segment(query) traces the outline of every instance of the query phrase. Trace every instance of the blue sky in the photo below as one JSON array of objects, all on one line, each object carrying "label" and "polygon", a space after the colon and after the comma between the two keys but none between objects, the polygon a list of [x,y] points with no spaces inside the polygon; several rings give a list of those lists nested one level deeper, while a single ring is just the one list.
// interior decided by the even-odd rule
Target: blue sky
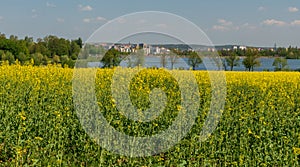
[{"label": "blue sky", "polygon": [[206,1],[194,0],[189,0],[185,1],[179,0],[127,0],[110,0],[108,1],[96,0],[2,0],[0,8],[0,32],[4,33],[8,36],[12,34],[22,38],[27,35],[35,38],[44,37],[47,35],[55,35],[71,39],[81,37],[85,40],[96,30],[110,20],[123,15],[135,12],[146,11],[156,11],[169,12],[184,17],[197,25],[204,31],[214,44],[235,44],[259,46],[273,46],[275,42],[279,46],[287,46],[291,45],[300,47],[300,4],[298,0],[277,1],[265,0],[240,1],[232,0],[221,1],[213,0]]}]

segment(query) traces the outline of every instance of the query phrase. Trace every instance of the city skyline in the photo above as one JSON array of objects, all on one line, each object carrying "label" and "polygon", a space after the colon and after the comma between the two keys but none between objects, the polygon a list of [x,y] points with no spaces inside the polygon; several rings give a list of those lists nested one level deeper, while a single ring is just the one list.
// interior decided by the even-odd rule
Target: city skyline
[{"label": "city skyline", "polygon": [[2,2],[0,9],[0,32],[8,35],[16,35],[21,38],[27,36],[31,36],[36,39],[45,37],[47,35],[54,35],[70,39],[74,39],[81,37],[84,41],[88,39],[91,34],[101,26],[113,19],[131,13],[145,11],[159,11],[172,13],[187,19],[195,24],[203,30],[207,35],[214,45],[226,45],[224,44],[255,46],[272,47],[276,43],[278,47],[300,46],[300,13],[297,1],[279,1],[275,3],[271,0],[261,1],[257,0],[245,2],[239,2],[231,0],[225,2],[213,0],[204,2],[192,1],[173,1],[169,0],[163,1],[134,1],[126,2],[118,0],[107,1],[85,0],[67,1],[49,0],[45,1],[41,0],[26,1],[16,0]]}]

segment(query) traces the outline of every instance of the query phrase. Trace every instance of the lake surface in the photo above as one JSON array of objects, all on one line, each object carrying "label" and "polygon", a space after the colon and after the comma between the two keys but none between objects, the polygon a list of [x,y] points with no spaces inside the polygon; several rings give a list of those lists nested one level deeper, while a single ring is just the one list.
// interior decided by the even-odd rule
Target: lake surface
[{"label": "lake surface", "polygon": [[[261,64],[262,65],[258,67],[254,67],[254,71],[261,71],[265,70],[274,71],[275,66],[272,66],[273,63],[275,58],[259,58]],[[287,59],[288,67],[289,69],[294,70],[299,69],[300,67],[300,60],[298,59]],[[245,71],[245,68],[242,63],[243,59],[240,59],[239,64],[241,65],[237,67],[234,67],[234,71]],[[230,69],[229,66],[228,69]]]},{"label": "lake surface", "polygon": [[[263,57],[265,58],[259,58],[261,64],[262,65],[258,67],[254,67],[254,71],[263,71],[265,70],[274,71],[274,66],[272,66],[273,62],[274,62],[274,58],[267,58]],[[162,67],[161,63],[161,59],[160,57],[152,56],[146,56],[145,59],[145,63],[144,67]],[[176,69],[180,68],[181,69],[190,69],[190,67],[187,63],[188,58],[179,58],[174,65],[175,70]],[[300,59],[289,59],[287,60],[288,66],[288,68],[292,70],[300,69]],[[242,57],[239,62],[239,66],[234,67],[233,70],[236,71],[245,71],[245,68],[242,63],[243,59]],[[204,70],[209,69],[209,63],[205,66],[204,63],[202,63],[195,69],[198,70]],[[99,62],[89,62],[88,65],[90,67],[100,67],[103,65]],[[124,67],[128,67],[128,62],[126,61],[122,61],[120,65]],[[169,60],[170,59],[166,59],[167,63],[166,64],[166,68],[171,68],[171,64]],[[227,70],[231,69],[227,66]],[[210,62],[205,60],[203,62],[208,62]],[[206,68],[207,65],[208,68]]]}]

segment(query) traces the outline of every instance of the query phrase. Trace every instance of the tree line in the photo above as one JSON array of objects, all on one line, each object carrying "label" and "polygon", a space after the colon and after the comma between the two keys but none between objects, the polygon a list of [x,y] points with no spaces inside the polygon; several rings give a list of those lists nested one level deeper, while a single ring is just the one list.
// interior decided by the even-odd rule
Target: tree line
[{"label": "tree line", "polygon": [[55,36],[51,35],[47,36],[43,38],[40,38],[35,42],[32,37],[27,36],[23,39],[18,39],[18,37],[13,35],[6,37],[5,34],[0,33],[0,61],[7,61],[11,64],[14,64],[17,59],[22,65],[28,63],[33,60],[34,65],[40,66],[38,65],[57,64],[61,64],[64,66],[74,67],[77,58],[80,51],[83,46],[83,43],[81,38],[74,40],[69,40]]},{"label": "tree line", "polygon": [[[27,36],[23,39],[18,39],[18,37],[13,35],[6,37],[5,34],[0,33],[0,61],[2,62],[7,61],[13,65],[17,59],[22,64],[33,62],[36,66],[51,64],[63,64],[61,65],[73,68],[78,57],[81,59],[86,59],[91,57],[91,55],[100,55],[103,68],[111,68],[119,65],[123,61],[127,61],[129,67],[138,66],[144,66],[144,54],[142,49],[137,51],[136,53],[124,53],[114,49],[106,50],[101,46],[97,46],[89,44],[85,46],[83,50],[83,42],[81,38],[70,40],[51,35],[42,38],[38,38],[35,42],[32,37]],[[219,68],[223,68],[225,70],[233,70],[233,67],[243,65],[247,71],[253,71],[255,66],[256,67],[261,65],[258,58],[263,56],[266,57],[276,57],[273,63],[275,71],[288,70],[287,65],[287,59],[300,59],[300,50],[296,47],[289,47],[287,48],[281,48],[260,50],[253,48],[244,49],[222,50],[218,51],[218,55],[221,57],[221,61],[216,59],[215,63]],[[166,67],[168,61],[171,65],[172,70],[179,57],[187,58],[187,63],[194,71],[203,62],[199,55],[199,54],[206,55],[211,55],[214,57],[215,52],[198,52],[190,50],[170,49],[170,54],[160,54],[160,62],[162,67]],[[240,57],[244,57],[243,61],[240,63]]]},{"label": "tree line", "polygon": [[[223,59],[221,63],[220,62],[220,66],[223,66],[225,70],[229,70],[232,71],[235,66],[240,66],[240,57],[244,57],[242,64],[245,68],[245,69],[249,71],[253,71],[255,67],[259,67],[261,64],[259,58],[262,57],[275,57],[275,58],[272,65],[274,66],[274,70],[277,71],[287,71],[289,70],[287,66],[287,59],[296,59],[300,58],[300,50],[297,48],[288,47],[290,48],[280,48],[273,50],[259,50],[254,48],[250,48],[242,50],[238,49],[230,50],[224,50],[218,51],[218,53]],[[226,68],[229,67],[229,69]]]},{"label": "tree line", "polygon": [[[117,66],[119,66],[122,61],[128,62],[127,63],[127,67],[129,67],[144,66],[145,62],[145,54],[142,48],[133,53],[127,53],[121,52],[115,49],[109,49],[104,55],[101,59],[101,63],[103,64],[102,68],[111,68]],[[163,68],[165,68],[166,67],[168,62],[169,62],[171,66],[170,68],[173,69],[174,67],[175,63],[177,63],[178,58],[183,57],[188,58],[187,64],[192,67],[193,71],[194,70],[202,63],[202,60],[197,52],[193,51],[187,51],[189,50],[182,51],[178,49],[171,49],[170,53],[166,54],[167,53],[156,55],[160,57],[160,63]],[[153,68],[158,68],[156,67],[150,67]]]}]

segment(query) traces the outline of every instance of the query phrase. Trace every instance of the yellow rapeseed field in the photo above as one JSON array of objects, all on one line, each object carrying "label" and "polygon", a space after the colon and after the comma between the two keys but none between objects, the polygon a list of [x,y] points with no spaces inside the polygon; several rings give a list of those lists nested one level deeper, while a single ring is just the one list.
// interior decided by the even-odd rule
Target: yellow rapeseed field
[{"label": "yellow rapeseed field", "polygon": [[[0,68],[0,166],[153,166],[281,166],[299,166],[300,146],[300,73],[296,72],[225,72],[227,87],[227,91],[224,109],[218,126],[207,140],[199,143],[199,136],[211,102],[211,86],[208,71],[193,71],[198,87],[199,92],[192,92],[199,95],[199,107],[196,122],[188,134],[177,144],[165,152],[151,156],[139,158],[132,158],[112,153],[98,145],[95,139],[89,136],[85,131],[76,114],[73,96],[73,82],[74,69],[64,68],[53,65],[42,67],[14,65],[8,65],[4,63]],[[121,88],[128,88],[131,103],[140,111],[145,110],[151,106],[150,96],[152,89],[159,88],[165,92],[165,96],[156,98],[160,100],[165,100],[166,104],[160,115],[154,115],[149,122],[127,119],[118,109],[118,104],[112,94],[113,69],[98,69],[96,76],[95,89],[99,110],[116,130],[131,136],[149,136],[157,134],[171,126],[182,107],[179,85],[169,72],[162,69],[145,69],[133,76],[128,87]],[[184,76],[188,71],[177,71],[180,75]],[[188,79],[185,84],[192,83]]]}]

